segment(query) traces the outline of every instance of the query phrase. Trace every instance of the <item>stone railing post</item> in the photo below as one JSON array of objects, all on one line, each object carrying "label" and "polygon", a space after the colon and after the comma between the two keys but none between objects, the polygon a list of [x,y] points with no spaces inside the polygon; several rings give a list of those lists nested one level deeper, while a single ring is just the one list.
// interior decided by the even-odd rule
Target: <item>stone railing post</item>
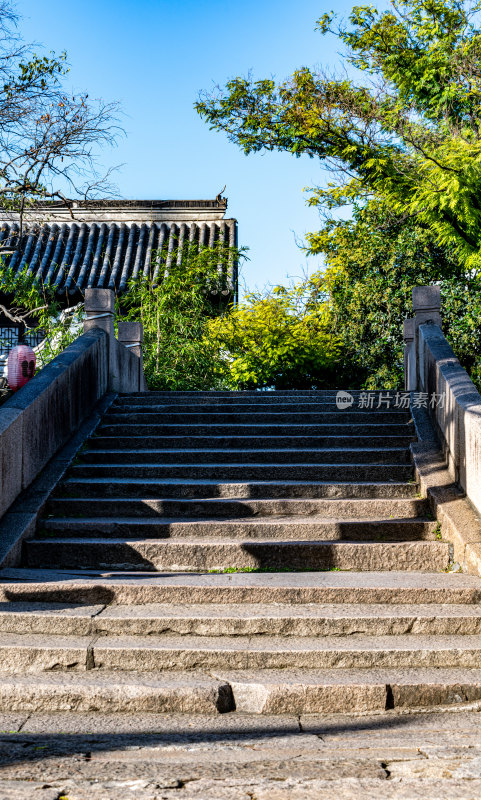
[{"label": "stone railing post", "polygon": [[403,321],[403,337],[405,346],[404,349],[404,385],[405,391],[415,391],[416,387],[416,364],[415,341],[415,322],[414,318],[408,318]]},{"label": "stone railing post", "polygon": [[122,344],[138,357],[139,361],[139,385],[138,390],[142,392],[145,388],[144,383],[143,360],[142,347],[144,335],[143,332],[143,326],[141,322],[133,321],[119,321],[118,326],[118,341]]},{"label": "stone railing post", "polygon": [[85,305],[84,334],[94,328],[99,328],[105,331],[109,337],[109,388],[114,391],[118,391],[118,380],[116,363],[114,319],[115,299],[114,293],[111,289],[91,288],[85,289]]},{"label": "stone railing post", "polygon": [[114,292],[109,289],[100,289],[90,288],[85,290],[85,310],[84,331],[85,333],[94,328],[100,328],[113,337],[114,335],[114,309],[115,301]]},{"label": "stone railing post", "polygon": [[419,342],[419,325],[432,324],[442,327],[440,287],[435,285],[427,286],[415,287],[412,292],[414,315],[414,343],[416,379],[414,388],[421,391],[426,390],[424,376],[423,354],[420,349]]}]

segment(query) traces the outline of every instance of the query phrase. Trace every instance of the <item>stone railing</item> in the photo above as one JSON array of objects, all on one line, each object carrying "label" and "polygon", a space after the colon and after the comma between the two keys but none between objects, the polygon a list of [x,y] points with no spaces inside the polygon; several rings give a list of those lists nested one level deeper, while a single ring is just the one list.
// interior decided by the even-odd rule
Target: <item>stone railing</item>
[{"label": "stone railing", "polygon": [[441,303],[439,286],[415,287],[413,294],[414,318],[404,321],[405,357],[405,387],[408,391],[425,394],[417,396],[418,402],[422,399],[427,405],[431,419],[443,449],[446,463],[452,478],[462,489],[477,511],[481,513],[481,395],[458,360],[441,330]]},{"label": "stone railing", "polygon": [[92,411],[101,398],[109,392],[126,392],[147,391],[143,370],[141,349],[143,340],[142,325],[136,322],[119,323],[119,339],[114,336],[114,295],[111,290],[89,289],[85,291],[85,314],[84,333],[45,367],[29,382],[0,407],[0,518],[21,492],[30,485],[51,458],[72,436]]}]

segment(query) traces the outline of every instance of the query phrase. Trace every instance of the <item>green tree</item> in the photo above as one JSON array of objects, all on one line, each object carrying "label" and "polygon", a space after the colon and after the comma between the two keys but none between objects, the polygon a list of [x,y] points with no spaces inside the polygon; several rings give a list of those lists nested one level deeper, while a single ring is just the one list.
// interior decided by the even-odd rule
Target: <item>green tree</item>
[{"label": "green tree", "polygon": [[[219,247],[202,248],[199,252],[197,246],[186,245],[181,264],[173,262],[168,273],[159,285],[152,279],[131,280],[126,295],[122,297],[119,318],[141,320],[144,327],[144,368],[148,385],[151,390],[199,390],[223,388],[225,380],[225,360],[213,339],[206,335],[209,319],[225,312],[224,303],[220,299],[225,288],[222,273],[226,271],[231,261],[242,257],[242,253],[234,248],[226,250]],[[153,260],[164,257],[166,253],[153,253]]]},{"label": "green tree", "polygon": [[36,347],[37,359],[37,369],[42,367],[62,351],[80,334],[83,317],[83,309],[82,304],[63,311],[53,288],[39,283],[34,276],[28,274],[28,265],[21,271],[16,273],[1,261],[0,257],[0,286],[6,305],[0,304],[0,309],[20,330],[21,337],[28,341],[30,335],[39,332],[43,339],[41,345]]},{"label": "green tree", "polygon": [[342,346],[339,337],[331,334],[328,308],[319,285],[319,279],[309,278],[290,288],[279,286],[264,294],[250,294],[236,307],[226,314],[208,322],[206,340],[214,345],[223,356],[225,377],[230,388],[239,389],[273,388],[277,389],[324,388],[335,385],[339,378],[338,367]]},{"label": "green tree", "polygon": [[442,292],[444,330],[457,355],[477,385],[481,387],[481,288],[478,278],[460,265],[453,247],[440,246],[428,227],[422,227],[411,218],[396,215],[380,202],[373,201],[362,207],[355,206],[352,220],[329,222],[319,232],[309,237],[314,252],[324,254],[327,267],[318,277],[328,298],[333,331],[342,336],[344,346],[339,366],[351,387],[362,386],[369,388],[403,388],[403,351],[402,320],[412,314],[412,290],[413,286],[439,283]]},{"label": "green tree", "polygon": [[333,14],[325,14],[317,23],[322,34],[335,33],[346,50],[347,71],[341,79],[303,67],[279,85],[270,79],[235,78],[227,83],[225,89],[200,98],[196,109],[212,128],[223,131],[247,153],[262,150],[281,150],[318,158],[336,175],[326,189],[315,189],[310,202],[331,209],[374,196],[381,199],[398,214],[411,216],[431,229],[438,243],[455,247],[461,260],[474,270],[480,267],[481,224],[481,34],[477,24],[481,4],[444,0],[396,0],[386,12],[367,6],[354,7],[347,27],[333,28]]}]

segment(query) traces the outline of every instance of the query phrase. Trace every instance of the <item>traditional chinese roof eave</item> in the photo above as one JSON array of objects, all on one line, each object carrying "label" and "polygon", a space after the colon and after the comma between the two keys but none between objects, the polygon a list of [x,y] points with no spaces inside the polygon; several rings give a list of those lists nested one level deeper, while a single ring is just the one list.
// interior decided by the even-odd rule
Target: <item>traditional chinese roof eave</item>
[{"label": "traditional chinese roof eave", "polygon": [[[104,201],[89,204],[80,203],[73,211],[74,219],[61,203],[38,204],[27,212],[23,221],[21,245],[7,260],[16,273],[25,269],[40,282],[54,287],[63,304],[72,304],[78,300],[86,288],[110,288],[120,295],[124,292],[130,279],[145,275],[161,282],[173,262],[181,264],[185,244],[189,243],[195,247],[220,245],[228,249],[237,246],[237,223],[235,219],[225,219],[227,201],[223,198],[210,201]],[[0,218],[0,250],[9,248],[16,243],[19,231],[19,218],[5,213]],[[220,296],[231,297],[236,296],[237,282],[237,266],[231,257],[227,267],[219,267],[220,283]]]},{"label": "traditional chinese roof eave", "polygon": [[[23,216],[26,224],[45,222],[69,223],[74,222],[99,222],[137,224],[156,222],[200,222],[219,221],[224,219],[227,208],[227,198],[217,198],[213,200],[153,200],[143,201],[127,200],[75,201],[68,207],[61,201],[37,203],[25,209]],[[16,223],[19,219],[18,212],[0,210],[0,222]]]}]

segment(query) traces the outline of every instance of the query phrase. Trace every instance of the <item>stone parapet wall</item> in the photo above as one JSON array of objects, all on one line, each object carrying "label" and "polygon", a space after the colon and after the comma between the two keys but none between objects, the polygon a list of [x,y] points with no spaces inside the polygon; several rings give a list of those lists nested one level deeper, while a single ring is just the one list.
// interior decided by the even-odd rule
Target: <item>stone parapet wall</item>
[{"label": "stone parapet wall", "polygon": [[[0,518],[4,515],[22,491],[28,487],[59,449],[65,445],[107,392],[130,392],[147,391],[143,370],[140,346],[125,345],[114,338],[112,320],[108,318],[112,333],[93,326],[97,320],[91,322],[91,327],[45,367],[29,382],[0,407]],[[140,328],[139,323],[131,323]]]},{"label": "stone parapet wall", "polygon": [[19,493],[29,485],[59,448],[65,444],[109,388],[108,336],[101,330],[93,330],[81,336],[43,369],[27,384],[8,400],[0,409],[0,515],[4,514]]},{"label": "stone parapet wall", "polygon": [[418,329],[416,346],[419,381],[419,391],[428,392],[430,397],[435,394],[444,399],[429,410],[443,447],[449,470],[454,479],[462,488],[476,509],[481,513],[481,396],[457,358],[438,325],[434,324],[421,324]]}]

